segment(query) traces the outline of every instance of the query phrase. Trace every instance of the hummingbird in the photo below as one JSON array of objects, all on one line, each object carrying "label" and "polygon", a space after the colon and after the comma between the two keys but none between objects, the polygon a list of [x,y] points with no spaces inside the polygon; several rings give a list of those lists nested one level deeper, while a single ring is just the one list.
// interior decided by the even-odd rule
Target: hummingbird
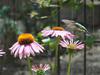
[{"label": "hummingbird", "polygon": [[75,32],[75,30],[78,31],[84,32],[88,32],[88,29],[87,31],[86,27],[79,23],[72,20],[62,19],[61,22],[65,24],[63,25],[66,25],[68,29],[74,30]]}]

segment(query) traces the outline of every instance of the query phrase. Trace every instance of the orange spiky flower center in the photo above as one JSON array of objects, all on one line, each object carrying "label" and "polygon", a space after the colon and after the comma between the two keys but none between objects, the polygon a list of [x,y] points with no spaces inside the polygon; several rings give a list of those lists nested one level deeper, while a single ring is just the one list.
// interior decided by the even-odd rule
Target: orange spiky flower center
[{"label": "orange spiky flower center", "polygon": [[56,27],[52,27],[52,30],[56,30],[63,31],[65,29],[62,27],[54,26]]},{"label": "orange spiky flower center", "polygon": [[28,44],[32,43],[35,39],[33,35],[29,33],[24,33],[20,35],[19,34],[18,40],[19,44]]}]

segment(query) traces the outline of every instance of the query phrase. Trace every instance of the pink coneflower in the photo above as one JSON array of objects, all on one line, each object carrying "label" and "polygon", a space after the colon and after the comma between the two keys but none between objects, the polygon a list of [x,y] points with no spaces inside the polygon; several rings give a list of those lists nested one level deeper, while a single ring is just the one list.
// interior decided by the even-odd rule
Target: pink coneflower
[{"label": "pink coneflower", "polygon": [[20,35],[19,34],[18,41],[9,49],[11,50],[11,54],[14,54],[14,57],[17,57],[17,55],[20,59],[28,57],[31,55],[33,55],[34,57],[35,53],[38,53],[43,52],[44,48],[45,47],[43,47],[35,41],[35,39],[33,35],[29,33],[24,33]]},{"label": "pink coneflower", "polygon": [[54,27],[51,29],[46,29],[42,31],[42,35],[45,37],[49,36],[54,37],[54,36],[57,37],[59,36],[63,38],[62,39],[68,38],[69,39],[75,38],[74,37],[74,35],[68,31],[65,31],[64,28],[60,27],[56,27],[58,26]]},{"label": "pink coneflower", "polygon": [[2,55],[6,53],[1,50],[0,51],[0,56],[4,56]]},{"label": "pink coneflower", "polygon": [[46,71],[50,69],[50,66],[47,64],[42,64],[38,65],[34,65],[33,64],[32,69],[34,72],[41,71],[41,70],[45,72]]},{"label": "pink coneflower", "polygon": [[67,75],[70,75],[71,71],[71,66],[70,68],[71,64],[71,60],[72,56],[74,50],[81,49],[85,48],[84,47],[84,43],[83,45],[81,41],[80,43],[78,39],[78,41],[74,41],[73,39],[69,40],[64,40],[60,42],[60,44],[63,48],[64,47],[68,49],[69,60],[67,66]]},{"label": "pink coneflower", "polygon": [[78,41],[73,41],[73,39],[69,41],[67,40],[68,41],[65,40],[61,41],[60,44],[61,46],[69,49],[83,49],[84,47],[84,43],[83,45],[81,41],[80,43],[78,39]]}]

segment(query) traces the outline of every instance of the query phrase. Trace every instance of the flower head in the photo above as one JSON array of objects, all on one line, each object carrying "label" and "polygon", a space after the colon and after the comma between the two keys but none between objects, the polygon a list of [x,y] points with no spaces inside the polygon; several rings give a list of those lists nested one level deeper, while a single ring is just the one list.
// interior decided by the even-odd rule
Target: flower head
[{"label": "flower head", "polygon": [[78,39],[78,41],[73,41],[73,39],[69,41],[67,40],[68,41],[65,40],[61,41],[60,44],[61,46],[69,49],[83,49],[84,47],[84,43],[83,45],[81,41],[80,43]]},{"label": "flower head", "polygon": [[6,53],[1,50],[0,51],[0,56],[4,56],[2,55]]},{"label": "flower head", "polygon": [[47,64],[41,64],[39,65],[34,65],[32,66],[32,70],[35,72],[39,71],[43,71],[44,72],[50,69],[50,66]]},{"label": "flower head", "polygon": [[38,53],[43,52],[44,48],[45,47],[43,47],[35,41],[35,39],[33,35],[29,33],[24,33],[20,35],[19,34],[18,41],[9,49],[11,50],[11,54],[14,54],[14,57],[17,57],[17,55],[20,59],[28,57],[31,55],[33,55],[34,57],[35,53]]},{"label": "flower head", "polygon": [[74,38],[74,35],[68,31],[65,31],[63,27],[61,27],[55,26],[57,27],[53,27],[50,29],[46,29],[42,31],[42,35],[45,37],[49,36],[54,37],[58,37],[59,36],[63,39],[67,38],[70,39]]}]

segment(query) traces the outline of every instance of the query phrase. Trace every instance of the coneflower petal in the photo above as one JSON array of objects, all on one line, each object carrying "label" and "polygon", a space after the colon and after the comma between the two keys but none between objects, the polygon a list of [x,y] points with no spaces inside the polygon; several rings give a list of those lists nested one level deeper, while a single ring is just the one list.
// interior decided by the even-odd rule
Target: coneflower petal
[{"label": "coneflower petal", "polygon": [[38,49],[37,51],[37,48],[34,43],[31,43],[31,46],[34,51],[34,52],[39,53],[40,53]]}]

